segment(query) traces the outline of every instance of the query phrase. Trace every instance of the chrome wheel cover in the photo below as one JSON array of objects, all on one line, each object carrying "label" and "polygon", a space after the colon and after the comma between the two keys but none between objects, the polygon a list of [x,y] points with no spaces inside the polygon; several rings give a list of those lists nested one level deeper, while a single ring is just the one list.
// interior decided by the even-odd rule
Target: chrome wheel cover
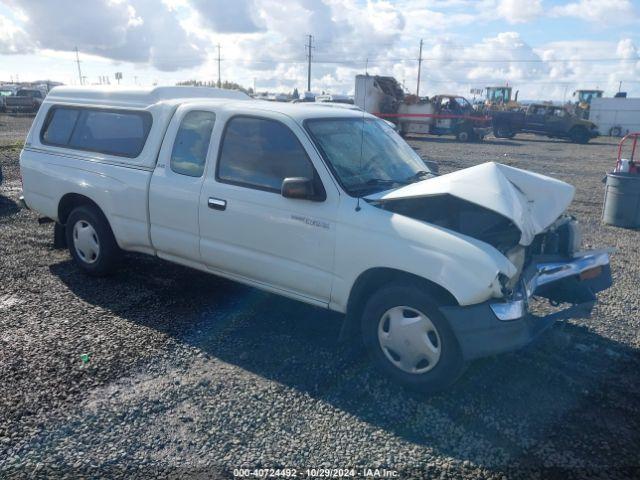
[{"label": "chrome wheel cover", "polygon": [[391,363],[402,371],[413,374],[423,374],[433,369],[440,359],[442,347],[440,337],[435,326],[428,316],[416,309],[406,306],[397,306],[386,311],[381,317],[378,324],[378,338],[380,346],[384,354]]},{"label": "chrome wheel cover", "polygon": [[100,252],[100,246],[98,236],[95,230],[91,224],[84,220],[80,220],[75,223],[72,230],[73,244],[74,248],[79,258],[85,263],[92,264],[98,260]]}]

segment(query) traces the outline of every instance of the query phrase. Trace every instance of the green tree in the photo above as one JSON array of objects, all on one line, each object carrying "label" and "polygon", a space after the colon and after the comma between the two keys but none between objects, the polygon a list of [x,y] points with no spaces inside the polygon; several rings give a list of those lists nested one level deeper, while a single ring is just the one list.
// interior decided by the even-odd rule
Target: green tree
[{"label": "green tree", "polygon": [[[218,85],[216,81],[204,81],[192,79],[190,80],[180,81],[175,85],[182,86],[186,86],[207,87],[214,88]],[[224,81],[221,88],[230,90],[234,90],[241,91],[248,94],[254,93],[251,88],[248,89],[234,82]]]}]

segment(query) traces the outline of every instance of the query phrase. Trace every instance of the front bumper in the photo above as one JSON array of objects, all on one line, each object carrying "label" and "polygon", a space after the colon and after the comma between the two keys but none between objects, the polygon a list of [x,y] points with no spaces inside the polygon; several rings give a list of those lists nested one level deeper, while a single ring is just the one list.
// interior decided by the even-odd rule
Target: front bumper
[{"label": "front bumper", "polygon": [[[511,296],[510,300],[500,301],[493,300],[470,306],[442,307],[441,312],[448,320],[460,345],[464,358],[468,360],[518,349],[530,343],[557,320],[572,318],[588,318],[596,301],[595,293],[608,288],[612,284],[609,260],[609,252],[605,251],[592,251],[577,254],[571,259],[546,258],[535,261],[523,272],[519,290]],[[528,311],[529,299],[534,295],[543,297],[557,303],[565,302],[573,304],[566,309],[544,316],[536,316]]]}]

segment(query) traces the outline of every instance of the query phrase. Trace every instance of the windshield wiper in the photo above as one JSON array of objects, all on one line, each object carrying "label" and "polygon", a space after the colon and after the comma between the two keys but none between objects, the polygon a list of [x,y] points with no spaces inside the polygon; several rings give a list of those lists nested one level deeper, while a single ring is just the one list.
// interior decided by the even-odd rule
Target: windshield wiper
[{"label": "windshield wiper", "polygon": [[372,178],[361,184],[355,185],[350,188],[350,190],[357,190],[355,191],[365,190],[377,187],[384,187],[396,185],[405,185],[409,182],[402,180],[388,179]]},{"label": "windshield wiper", "polygon": [[405,180],[406,183],[412,183],[416,181],[422,180],[424,177],[431,176],[435,176],[432,172],[423,170],[420,170],[414,174],[409,177],[408,176]]}]

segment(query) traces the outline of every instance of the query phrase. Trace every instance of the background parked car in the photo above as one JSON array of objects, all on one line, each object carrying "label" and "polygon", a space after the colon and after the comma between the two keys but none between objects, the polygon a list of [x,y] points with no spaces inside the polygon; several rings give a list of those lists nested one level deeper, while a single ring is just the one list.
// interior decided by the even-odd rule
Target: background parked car
[{"label": "background parked car", "polygon": [[10,85],[4,85],[0,87],[0,112],[6,112],[6,105],[5,103],[6,97],[13,96],[17,93],[18,87]]},{"label": "background parked car", "polygon": [[24,88],[18,90],[15,95],[5,97],[5,107],[8,112],[17,113],[21,112],[26,113],[34,113],[38,111],[46,95],[46,93],[39,89],[28,89]]},{"label": "background parked car", "polygon": [[493,134],[498,138],[512,138],[518,133],[533,133],[547,136],[551,138],[565,138],[575,143],[588,143],[590,139],[599,135],[596,125],[592,122],[582,119],[575,115],[568,112],[564,107],[544,104],[530,104],[525,111],[497,111],[492,113]]}]

